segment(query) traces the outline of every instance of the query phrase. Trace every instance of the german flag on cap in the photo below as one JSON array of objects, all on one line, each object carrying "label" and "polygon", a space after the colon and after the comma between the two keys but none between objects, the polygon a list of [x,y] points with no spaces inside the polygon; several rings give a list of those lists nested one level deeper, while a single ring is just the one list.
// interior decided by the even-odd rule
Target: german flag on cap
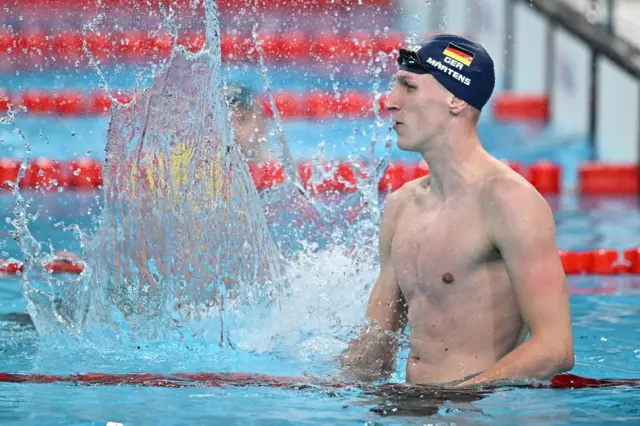
[{"label": "german flag on cap", "polygon": [[474,57],[473,53],[453,43],[449,43],[447,47],[443,53],[447,56],[467,66],[470,66],[472,62]]}]

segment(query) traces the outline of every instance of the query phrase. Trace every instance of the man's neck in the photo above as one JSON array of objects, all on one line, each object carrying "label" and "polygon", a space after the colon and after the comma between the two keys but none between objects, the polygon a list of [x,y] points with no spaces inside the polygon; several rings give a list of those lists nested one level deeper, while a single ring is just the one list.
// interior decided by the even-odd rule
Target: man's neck
[{"label": "man's neck", "polygon": [[448,135],[423,152],[423,157],[429,168],[429,189],[441,198],[445,199],[479,178],[482,174],[482,170],[478,167],[477,159],[483,158],[486,154],[475,133]]}]

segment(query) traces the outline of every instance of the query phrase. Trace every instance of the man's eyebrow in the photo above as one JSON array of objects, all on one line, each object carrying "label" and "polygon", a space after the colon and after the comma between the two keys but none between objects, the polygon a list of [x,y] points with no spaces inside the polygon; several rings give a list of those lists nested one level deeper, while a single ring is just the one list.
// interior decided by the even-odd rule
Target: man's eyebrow
[{"label": "man's eyebrow", "polygon": [[396,81],[405,84],[411,84],[415,85],[416,83],[414,79],[413,78],[402,75],[396,77]]}]

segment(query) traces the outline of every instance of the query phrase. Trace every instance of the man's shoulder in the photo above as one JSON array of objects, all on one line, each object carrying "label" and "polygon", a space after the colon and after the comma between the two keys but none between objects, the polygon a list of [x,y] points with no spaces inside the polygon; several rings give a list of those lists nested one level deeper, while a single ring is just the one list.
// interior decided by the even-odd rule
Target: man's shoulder
[{"label": "man's shoulder", "polygon": [[509,170],[497,173],[486,179],[484,187],[484,194],[493,197],[500,197],[505,194],[514,195],[533,195],[536,189],[521,175],[514,171]]},{"label": "man's shoulder", "polygon": [[508,173],[490,179],[486,184],[482,201],[483,209],[483,216],[490,241],[501,250],[520,244],[525,244],[536,239],[535,235],[552,235],[555,228],[553,213],[550,206],[541,194],[525,179],[519,175],[514,176]]},{"label": "man's shoulder", "polygon": [[385,207],[399,207],[405,205],[409,201],[419,195],[420,191],[424,191],[424,187],[428,180],[428,176],[412,180],[405,183],[399,188],[388,195],[385,199]]},{"label": "man's shoulder", "polygon": [[547,202],[534,186],[518,173],[511,171],[497,174],[486,180],[482,190],[482,198],[485,209],[494,216],[501,217],[512,215],[520,215],[527,212],[539,212],[550,208]]},{"label": "man's shoulder", "polygon": [[384,212],[387,219],[396,220],[398,216],[411,199],[415,197],[420,188],[420,181],[426,178],[421,178],[406,183],[401,187],[387,195],[384,201]]}]

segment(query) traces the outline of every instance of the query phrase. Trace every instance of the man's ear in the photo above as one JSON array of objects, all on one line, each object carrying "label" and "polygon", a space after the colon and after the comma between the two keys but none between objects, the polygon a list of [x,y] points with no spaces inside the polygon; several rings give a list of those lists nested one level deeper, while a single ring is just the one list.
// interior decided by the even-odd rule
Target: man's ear
[{"label": "man's ear", "polygon": [[462,113],[468,104],[464,101],[452,95],[450,98],[449,103],[450,112],[454,115],[458,116]]}]

